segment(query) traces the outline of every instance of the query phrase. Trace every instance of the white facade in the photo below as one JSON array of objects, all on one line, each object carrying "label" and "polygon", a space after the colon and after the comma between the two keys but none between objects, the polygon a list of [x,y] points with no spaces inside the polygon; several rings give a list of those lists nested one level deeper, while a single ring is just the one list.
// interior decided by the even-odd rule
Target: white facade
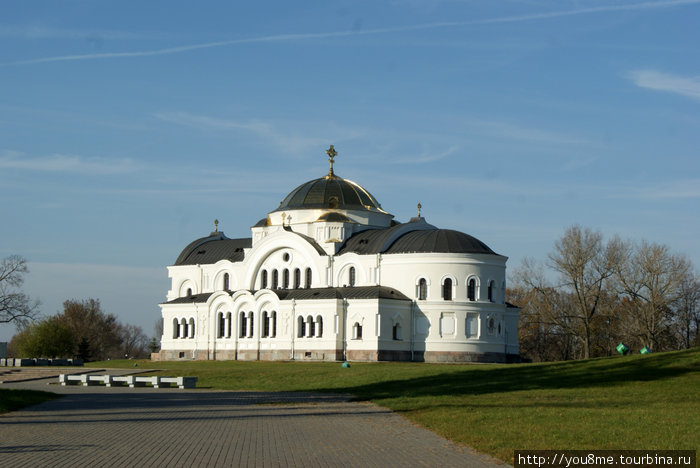
[{"label": "white facade", "polygon": [[285,360],[290,359],[340,360],[499,361],[518,359],[517,329],[520,310],[505,302],[506,259],[473,237],[454,231],[438,229],[419,217],[397,225],[369,193],[360,186],[334,175],[331,168],[328,176],[300,185],[272,212],[252,228],[251,239],[228,239],[219,231],[189,244],[168,271],[172,283],[165,303],[161,304],[164,328],[159,359]]}]

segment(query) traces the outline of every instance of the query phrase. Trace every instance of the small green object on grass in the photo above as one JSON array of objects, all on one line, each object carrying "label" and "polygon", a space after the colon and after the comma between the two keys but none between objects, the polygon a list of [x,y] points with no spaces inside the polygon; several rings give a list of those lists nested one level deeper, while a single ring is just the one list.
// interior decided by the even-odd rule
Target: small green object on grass
[{"label": "small green object on grass", "polygon": [[341,367],[344,368],[349,368],[350,366],[350,364],[346,361],[342,363]]},{"label": "small green object on grass", "polygon": [[620,355],[624,355],[628,353],[629,351],[629,347],[628,347],[623,343],[621,342],[616,348],[618,352]]},{"label": "small green object on grass", "polygon": [[651,352],[651,350],[645,346],[645,347],[640,350],[640,354],[650,354]]},{"label": "small green object on grass", "polygon": [[139,364],[135,363],[134,362],[133,367],[137,367],[138,365]]}]

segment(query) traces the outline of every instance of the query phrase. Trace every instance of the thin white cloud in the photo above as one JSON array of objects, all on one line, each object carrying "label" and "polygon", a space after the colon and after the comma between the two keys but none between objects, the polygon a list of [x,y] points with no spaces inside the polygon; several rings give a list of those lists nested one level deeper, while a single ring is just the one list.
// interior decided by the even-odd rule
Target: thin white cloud
[{"label": "thin white cloud", "polygon": [[0,24],[0,37],[35,39],[82,39],[90,41],[117,40],[138,40],[146,38],[162,37],[162,34],[149,34],[147,37],[143,34],[124,31],[106,30],[91,30],[73,29],[52,27],[39,24],[27,25],[12,25]]},{"label": "thin white cloud", "polygon": [[[153,115],[158,119],[175,124],[201,129],[230,130],[243,130],[258,136],[288,154],[305,154],[309,151],[323,147],[331,141],[340,141],[358,137],[363,131],[355,129],[335,127],[331,124],[314,125],[316,130],[297,130],[286,132],[278,129],[276,125],[260,120],[239,121],[192,114],[185,112],[180,111],[176,112],[159,112]],[[337,135],[336,139],[331,137],[321,135]],[[301,125],[297,121],[296,126]]]},{"label": "thin white cloud", "polygon": [[522,126],[500,121],[492,121],[480,119],[470,119],[465,121],[466,128],[476,132],[480,135],[488,135],[495,138],[538,143],[566,145],[578,145],[592,143],[589,141],[575,136],[554,132],[532,128]]},{"label": "thin white cloud", "polygon": [[392,158],[393,162],[397,163],[410,164],[419,164],[432,162],[440,160],[455,153],[459,148],[457,145],[453,145],[441,152],[436,152],[432,151],[428,152],[424,152],[421,154],[402,158],[394,159]]},{"label": "thin white cloud", "polygon": [[553,18],[600,13],[622,11],[656,9],[696,4],[700,3],[700,0],[669,0],[667,1],[658,1],[611,5],[578,9],[491,18],[478,19],[466,21],[440,22],[396,27],[329,32],[288,34],[282,34],[205,43],[145,51],[99,53],[56,56],[2,63],[0,66],[21,65],[26,65],[53,62],[155,56],[181,53],[201,49],[256,43],[271,42],[279,42],[314,39],[326,39],[352,36],[382,34],[401,32],[464,26],[544,20]]},{"label": "thin white cloud", "polygon": [[96,158],[86,158],[74,155],[54,154],[36,157],[26,157],[22,153],[11,150],[0,151],[0,168],[47,172],[58,172],[92,174],[107,174],[130,173],[139,170],[139,165],[134,161],[127,158],[118,159]]},{"label": "thin white cloud", "polygon": [[651,70],[636,70],[628,73],[628,77],[639,87],[660,91],[664,91],[682,95],[693,99],[700,100],[700,76],[691,77],[687,77]]},{"label": "thin white cloud", "polygon": [[657,183],[646,185],[641,188],[637,187],[629,189],[627,193],[621,194],[621,197],[628,198],[655,200],[686,199],[693,198],[700,198],[700,179],[684,179]]}]

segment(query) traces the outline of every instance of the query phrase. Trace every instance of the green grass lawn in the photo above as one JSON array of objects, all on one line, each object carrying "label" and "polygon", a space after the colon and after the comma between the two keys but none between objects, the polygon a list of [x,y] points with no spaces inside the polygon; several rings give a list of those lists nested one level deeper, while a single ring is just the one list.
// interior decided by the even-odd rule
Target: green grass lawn
[{"label": "green grass lawn", "polygon": [[39,391],[12,389],[0,389],[0,414],[19,409],[46,401],[54,399],[60,396],[52,393]]},{"label": "green grass lawn", "polygon": [[[163,362],[137,361],[139,368],[161,368],[161,374],[199,376],[199,387],[234,390],[307,391],[352,393],[358,400],[368,400],[396,411],[413,421],[456,442],[464,444],[511,463],[514,449],[699,449],[700,442],[700,348],[686,351],[541,364],[499,365],[396,363],[353,363],[347,370],[338,363],[312,362]],[[131,367],[135,361],[111,361],[91,364],[96,366]]]}]

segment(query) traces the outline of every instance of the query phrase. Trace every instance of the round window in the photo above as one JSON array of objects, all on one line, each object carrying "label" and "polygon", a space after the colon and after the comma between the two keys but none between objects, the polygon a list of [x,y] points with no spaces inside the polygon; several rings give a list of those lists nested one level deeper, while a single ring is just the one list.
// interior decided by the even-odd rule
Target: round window
[{"label": "round window", "polygon": [[289,253],[284,253],[282,257],[283,259],[283,261],[288,262],[290,260],[290,256]]}]

